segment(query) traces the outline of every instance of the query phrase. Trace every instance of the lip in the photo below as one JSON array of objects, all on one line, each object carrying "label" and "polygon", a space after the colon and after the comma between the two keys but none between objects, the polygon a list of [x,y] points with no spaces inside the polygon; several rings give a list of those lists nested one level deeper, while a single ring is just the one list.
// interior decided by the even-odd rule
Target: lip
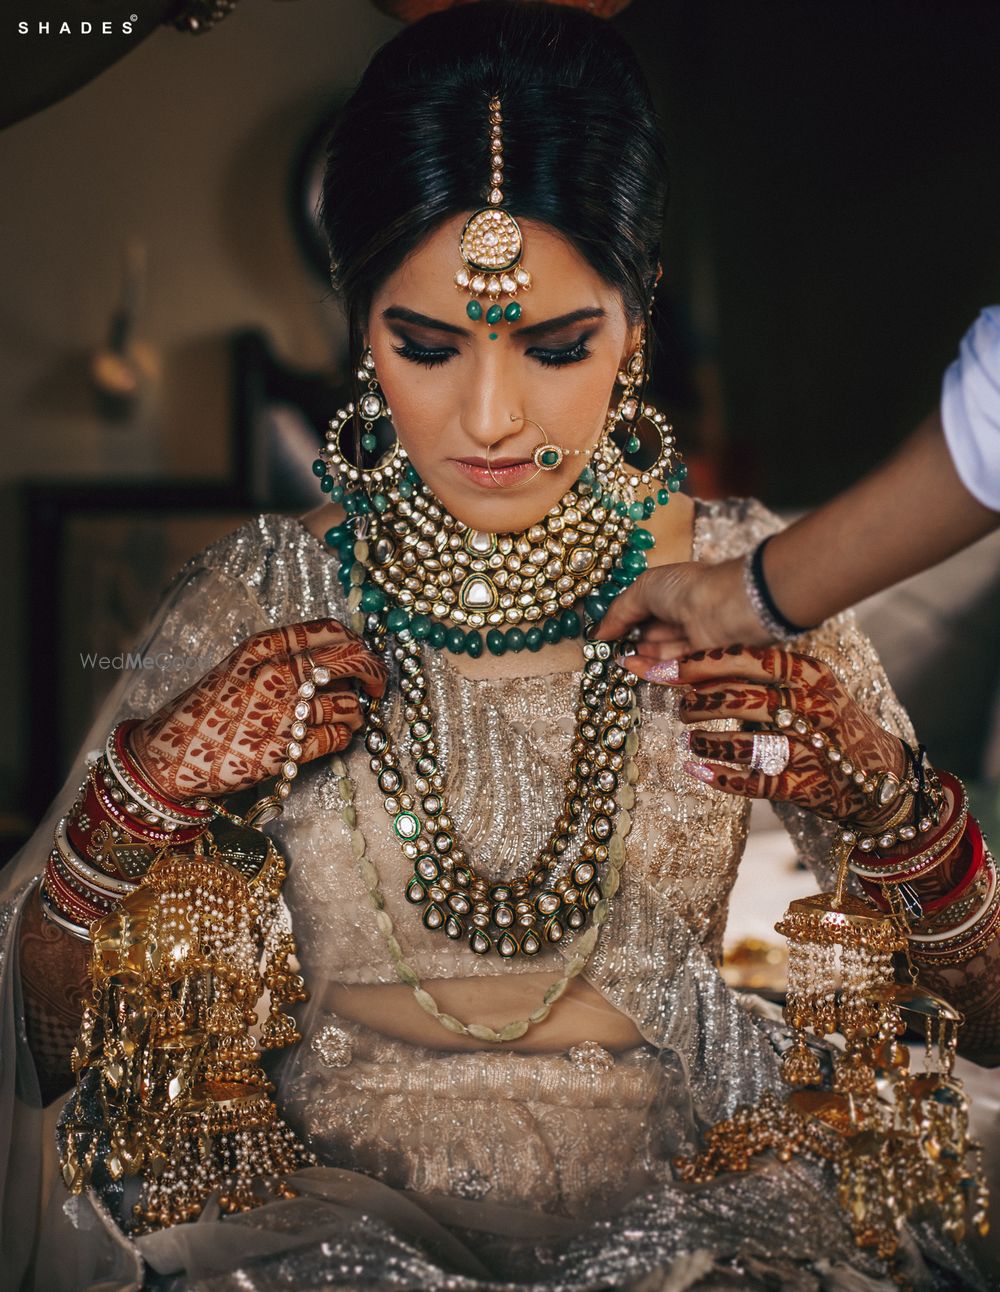
[{"label": "lip", "polygon": [[531,478],[537,469],[533,460],[509,456],[491,459],[492,475],[484,457],[473,457],[462,459],[450,459],[463,478],[488,489],[495,489],[521,483]]}]

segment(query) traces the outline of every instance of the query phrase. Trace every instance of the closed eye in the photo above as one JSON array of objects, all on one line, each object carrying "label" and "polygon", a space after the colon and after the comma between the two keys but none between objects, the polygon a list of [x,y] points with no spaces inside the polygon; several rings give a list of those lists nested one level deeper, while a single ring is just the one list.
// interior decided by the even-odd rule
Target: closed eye
[{"label": "closed eye", "polygon": [[532,356],[545,366],[560,366],[580,362],[590,356],[592,352],[585,344],[593,334],[587,332],[569,347],[554,349],[531,348],[526,353]]},{"label": "closed eye", "polygon": [[[586,343],[594,333],[588,331],[570,346],[557,348],[530,347],[525,353],[535,359],[544,366],[562,366],[583,361],[592,354]],[[458,352],[454,347],[431,348],[418,345],[403,334],[401,344],[392,346],[393,351],[410,361],[426,367],[434,367],[446,363]]]},{"label": "closed eye", "polygon": [[402,344],[392,346],[393,351],[411,361],[426,367],[433,367],[447,362],[450,357],[457,353],[456,349],[449,347],[435,349],[418,346],[407,338],[403,338]]}]

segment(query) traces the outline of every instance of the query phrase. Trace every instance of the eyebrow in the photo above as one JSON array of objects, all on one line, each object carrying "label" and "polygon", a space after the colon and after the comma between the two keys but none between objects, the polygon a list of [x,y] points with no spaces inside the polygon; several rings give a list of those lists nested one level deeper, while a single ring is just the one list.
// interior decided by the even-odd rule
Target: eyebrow
[{"label": "eyebrow", "polygon": [[[511,334],[521,337],[535,337],[552,332],[576,322],[594,319],[605,319],[606,311],[600,307],[585,307],[580,309],[536,323],[510,329]],[[464,337],[472,335],[469,330],[419,313],[402,306],[392,306],[385,309],[382,314],[384,320],[405,322]]]}]

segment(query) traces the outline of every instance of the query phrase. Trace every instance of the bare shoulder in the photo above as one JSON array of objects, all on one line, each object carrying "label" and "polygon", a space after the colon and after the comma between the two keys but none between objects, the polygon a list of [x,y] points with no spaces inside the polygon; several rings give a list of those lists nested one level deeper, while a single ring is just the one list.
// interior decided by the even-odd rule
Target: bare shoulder
[{"label": "bare shoulder", "polygon": [[329,502],[325,502],[300,516],[301,522],[318,540],[322,541],[327,530],[343,521],[346,515],[342,506]]},{"label": "bare shoulder", "polygon": [[693,528],[695,508],[694,500],[684,493],[672,494],[669,506],[659,506],[645,524],[656,540],[655,546],[647,553],[649,566],[691,561],[693,551]]}]

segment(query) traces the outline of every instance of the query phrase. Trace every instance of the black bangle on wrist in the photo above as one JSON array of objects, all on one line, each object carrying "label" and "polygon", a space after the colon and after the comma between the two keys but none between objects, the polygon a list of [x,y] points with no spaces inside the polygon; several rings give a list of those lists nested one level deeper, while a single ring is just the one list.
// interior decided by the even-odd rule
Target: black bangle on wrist
[{"label": "black bangle on wrist", "polygon": [[819,625],[800,626],[794,623],[785,616],[775,602],[767,583],[763,568],[763,556],[766,546],[774,535],[770,535],[761,541],[753,552],[749,565],[749,577],[756,589],[766,615],[761,617],[766,627],[770,629],[776,626],[781,630],[780,635],[788,638],[798,636],[811,630]]}]

